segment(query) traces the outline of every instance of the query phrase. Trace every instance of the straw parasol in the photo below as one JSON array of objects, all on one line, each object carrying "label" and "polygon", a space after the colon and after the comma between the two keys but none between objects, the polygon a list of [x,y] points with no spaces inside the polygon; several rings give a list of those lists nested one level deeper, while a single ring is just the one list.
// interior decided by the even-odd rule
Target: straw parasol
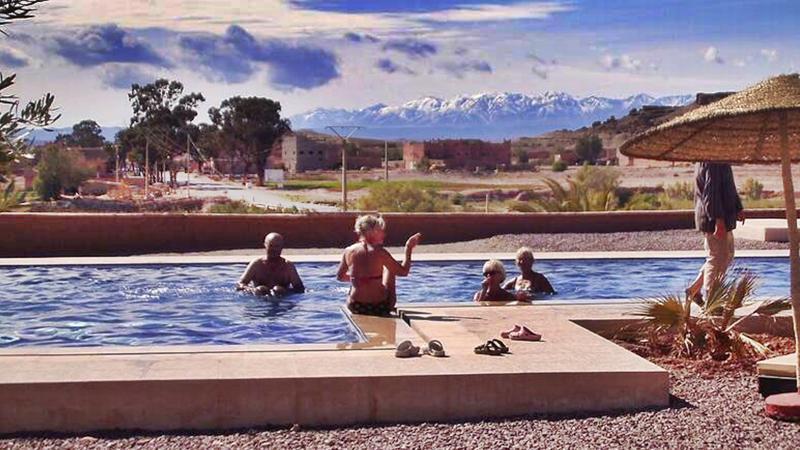
[{"label": "straw parasol", "polygon": [[797,358],[796,367],[798,393],[774,395],[767,399],[767,413],[775,417],[800,419],[800,255],[797,250],[800,239],[797,228],[797,217],[791,168],[791,161],[800,161],[800,75],[792,74],[773,77],[716,102],[698,108],[632,138],[621,146],[621,152],[629,157],[674,161],[711,161],[761,164],[781,162],[790,246],[790,263],[791,295]]}]

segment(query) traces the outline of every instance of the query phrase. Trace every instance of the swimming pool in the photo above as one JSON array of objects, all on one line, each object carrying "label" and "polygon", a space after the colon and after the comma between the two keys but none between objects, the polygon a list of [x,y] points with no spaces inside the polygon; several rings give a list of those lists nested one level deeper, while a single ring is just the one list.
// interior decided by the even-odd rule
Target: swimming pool
[{"label": "swimming pool", "polygon": [[[297,267],[309,291],[276,302],[233,291],[233,284],[244,269],[244,264],[10,267],[0,268],[0,347],[49,346],[61,347],[122,345],[126,346],[204,344],[245,344],[357,342],[360,335],[340,309],[349,285],[335,281],[336,263],[299,263]],[[681,292],[696,273],[703,260],[696,258],[600,260],[602,259],[537,260],[535,269],[547,275],[559,294],[542,299],[575,302],[616,299],[632,299]],[[416,262],[410,276],[398,280],[399,303],[469,302],[480,283],[482,261]],[[735,265],[758,273],[761,283],[756,294],[762,296],[783,296],[789,293],[788,258],[738,258]],[[516,269],[510,261],[504,261],[511,277]]]}]

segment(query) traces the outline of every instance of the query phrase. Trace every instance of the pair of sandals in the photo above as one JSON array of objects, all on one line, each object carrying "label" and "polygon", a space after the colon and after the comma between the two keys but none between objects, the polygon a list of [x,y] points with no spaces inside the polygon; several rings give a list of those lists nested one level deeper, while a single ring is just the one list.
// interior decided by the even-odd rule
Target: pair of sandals
[{"label": "pair of sandals", "polygon": [[[407,358],[420,356],[420,347],[416,346],[409,340],[402,341],[396,349],[395,356],[399,358]],[[429,341],[427,347],[423,348],[421,353],[436,357],[445,357],[446,355],[443,345],[440,341],[436,339]]]},{"label": "pair of sandals", "polygon": [[513,340],[522,341],[530,341],[532,342],[541,341],[542,335],[531,330],[527,326],[515,324],[513,328],[509,330],[504,331],[500,333],[501,337]]},{"label": "pair of sandals", "polygon": [[498,356],[509,352],[509,348],[502,341],[498,339],[491,339],[485,343],[478,346],[474,348],[474,353],[483,355]]}]

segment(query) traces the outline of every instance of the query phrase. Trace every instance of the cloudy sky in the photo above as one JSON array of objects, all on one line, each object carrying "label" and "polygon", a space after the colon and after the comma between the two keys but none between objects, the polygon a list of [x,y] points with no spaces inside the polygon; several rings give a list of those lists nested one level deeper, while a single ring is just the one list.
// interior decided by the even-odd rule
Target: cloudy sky
[{"label": "cloudy sky", "polygon": [[287,116],[318,107],[357,108],[377,103],[396,104],[427,95],[440,97],[501,91],[534,94],[549,90],[581,96],[596,95],[619,97],[640,93],[664,95],[738,89],[774,74],[797,71],[800,67],[800,2],[794,0],[585,0],[560,1],[452,0],[109,0],[51,0],[40,5],[35,19],[5,26],[8,36],[0,38],[0,70],[3,74],[18,73],[17,93],[26,100],[48,91],[54,93],[63,117],[57,126],[68,126],[88,117],[106,126],[126,126],[131,113],[126,94],[131,84],[165,77],[182,81],[189,91],[200,91],[207,97],[199,119],[204,120],[208,108],[233,95],[266,96],[280,101]]}]

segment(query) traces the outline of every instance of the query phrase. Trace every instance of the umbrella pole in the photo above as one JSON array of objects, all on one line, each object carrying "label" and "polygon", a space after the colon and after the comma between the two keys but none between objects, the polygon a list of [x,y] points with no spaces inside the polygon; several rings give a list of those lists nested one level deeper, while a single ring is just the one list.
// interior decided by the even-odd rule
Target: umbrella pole
[{"label": "umbrella pole", "polygon": [[791,298],[796,349],[795,354],[795,366],[797,385],[797,392],[769,396],[766,400],[766,415],[775,418],[796,421],[800,420],[800,250],[798,246],[800,242],[797,226],[797,216],[791,168],[791,161],[788,148],[787,121],[787,113],[783,110],[779,115],[779,127],[781,150],[782,173],[790,249],[790,276]]}]

